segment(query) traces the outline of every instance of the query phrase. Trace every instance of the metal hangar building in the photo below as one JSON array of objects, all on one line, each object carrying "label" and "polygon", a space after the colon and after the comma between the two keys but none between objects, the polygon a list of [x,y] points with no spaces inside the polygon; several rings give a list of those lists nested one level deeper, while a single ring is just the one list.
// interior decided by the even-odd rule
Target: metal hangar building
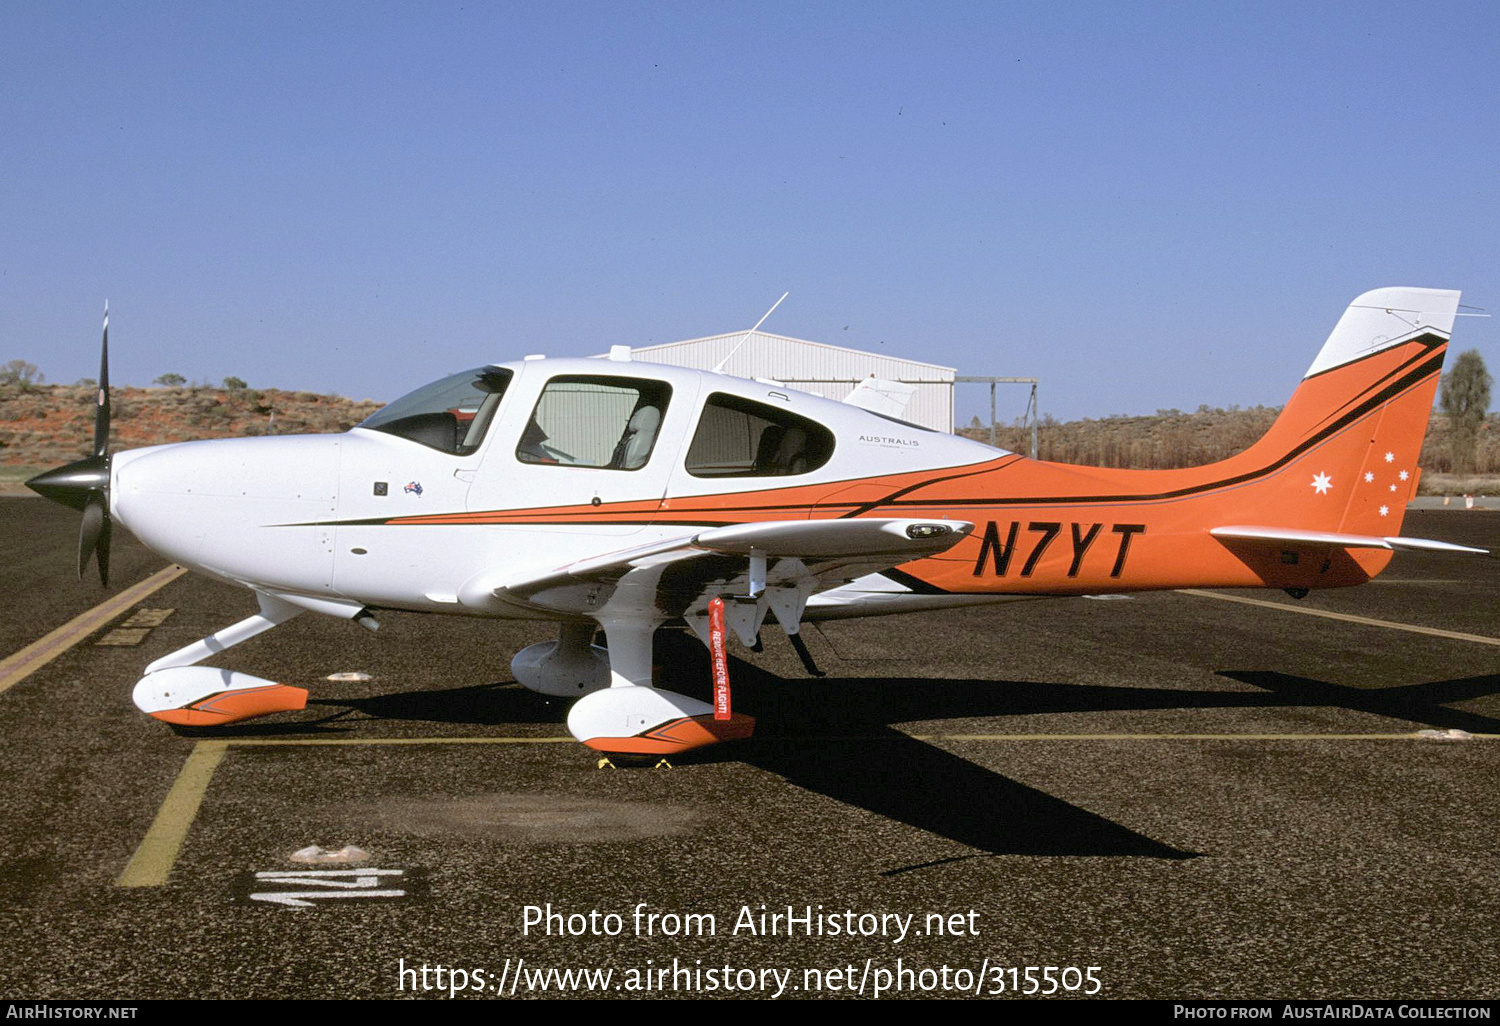
[{"label": "metal hangar building", "polygon": [[836,400],[843,400],[860,381],[873,377],[912,386],[915,390],[901,419],[939,431],[953,431],[955,368],[767,333],[743,331],[631,349],[631,359],[711,371],[727,358],[722,372],[746,378],[765,378]]}]

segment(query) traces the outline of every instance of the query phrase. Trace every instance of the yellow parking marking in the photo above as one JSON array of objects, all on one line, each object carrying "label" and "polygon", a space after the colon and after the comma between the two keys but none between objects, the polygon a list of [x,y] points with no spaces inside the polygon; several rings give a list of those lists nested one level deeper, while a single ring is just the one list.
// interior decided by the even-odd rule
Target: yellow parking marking
[{"label": "yellow parking marking", "polygon": [[231,746],[254,747],[468,744],[542,744],[568,742],[577,743],[571,736],[543,737],[349,738],[319,739],[217,739],[198,742],[180,771],[149,830],[116,883],[120,887],[142,887],[159,886],[166,883],[218,766]]},{"label": "yellow parking marking", "polygon": [[[175,780],[154,821],[115,886],[124,887],[151,887],[166,884],[219,763],[231,747],[388,746],[578,743],[571,736],[497,737],[251,739],[221,739],[198,741]],[[1057,741],[1432,741],[1416,732],[1396,733],[1330,734],[1226,733],[1112,733],[980,734],[946,733],[872,737],[866,736],[795,738],[798,743],[902,740],[1010,742]],[[1500,734],[1478,733],[1470,735],[1473,740],[1500,740]]]},{"label": "yellow parking marking", "polygon": [[1409,632],[1450,639],[1496,646],[1500,646],[1500,638],[1478,635],[1370,618],[1307,607],[1289,605],[1285,603],[1224,594],[1196,589],[1179,589],[1180,594],[1268,608],[1290,613],[1320,617],[1346,622]]},{"label": "yellow parking marking", "polygon": [[229,742],[217,740],[198,741],[175,780],[152,825],[117,882],[119,887],[137,887],[158,886],[166,882],[200,806],[213,775],[229,746]]},{"label": "yellow parking marking", "polygon": [[129,608],[188,572],[182,567],[170,566],[128,588],[22,649],[0,661],[0,693],[6,690],[57,657]]},{"label": "yellow parking marking", "polygon": [[380,746],[464,744],[545,744],[569,742],[577,744],[577,740],[570,736],[504,737],[369,738],[254,739],[234,740],[227,743],[240,747],[252,747],[369,745]]},{"label": "yellow parking marking", "polygon": [[[1440,740],[1413,732],[1397,733],[1362,733],[1356,734],[1316,733],[1160,733],[1028,734],[959,734],[909,735],[918,740],[974,741],[1267,741],[1425,741]],[[1473,733],[1468,736],[1475,740],[1500,740],[1500,734],[1486,733]]]}]

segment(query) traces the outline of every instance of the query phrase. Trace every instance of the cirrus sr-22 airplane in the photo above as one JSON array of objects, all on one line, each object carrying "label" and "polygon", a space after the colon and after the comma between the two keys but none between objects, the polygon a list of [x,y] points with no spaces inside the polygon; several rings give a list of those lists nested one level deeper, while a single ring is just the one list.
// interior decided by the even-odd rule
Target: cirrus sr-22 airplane
[{"label": "cirrus sr-22 airplane", "polygon": [[308,610],[374,625],[383,609],[557,621],[558,640],[525,647],[510,663],[516,681],[538,693],[575,698],[566,721],[575,738],[602,752],[665,755],[751,733],[751,717],[652,686],[653,632],[683,622],[708,644],[719,618],[748,646],[772,618],[806,657],[796,632],[804,621],[937,609],[1012,599],[1199,587],[1269,587],[1297,594],[1371,581],[1400,548],[1485,551],[1399,536],[1460,293],[1390,287],[1363,294],[1348,307],[1269,432],[1247,450],[1223,462],[1172,471],[1103,469],[1043,462],[772,383],[630,360],[622,346],[608,359],[531,359],[454,374],[400,398],[345,434],[205,440],[108,453],[107,313],[93,456],[31,479],[30,488],[83,511],[78,571],[96,551],[106,578],[111,523],[120,522],[153,551],[187,568],[255,591],[260,612],[148,665],[133,694],[139,709],[170,724],[210,727],[305,706],[306,690],[198,663]]}]

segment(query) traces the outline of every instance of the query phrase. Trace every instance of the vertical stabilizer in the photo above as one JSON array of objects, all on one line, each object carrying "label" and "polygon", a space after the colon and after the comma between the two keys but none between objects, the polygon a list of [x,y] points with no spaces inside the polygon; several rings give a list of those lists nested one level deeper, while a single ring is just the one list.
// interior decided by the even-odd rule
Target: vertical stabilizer
[{"label": "vertical stabilizer", "polygon": [[1410,288],[1384,288],[1362,294],[1345,311],[1272,428],[1246,455],[1280,464],[1297,464],[1298,473],[1272,478],[1285,493],[1281,519],[1289,527],[1379,535],[1396,535],[1419,475],[1417,465],[1460,296],[1457,291]]}]

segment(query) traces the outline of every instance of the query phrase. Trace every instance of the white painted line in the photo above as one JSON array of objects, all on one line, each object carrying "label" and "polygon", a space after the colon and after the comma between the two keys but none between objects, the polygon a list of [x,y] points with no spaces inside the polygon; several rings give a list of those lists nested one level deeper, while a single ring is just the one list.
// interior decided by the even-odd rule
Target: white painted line
[{"label": "white painted line", "polygon": [[328,899],[351,898],[401,898],[406,896],[407,892],[403,890],[324,891],[284,892],[260,892],[249,894],[249,900],[254,901],[280,904],[292,907],[313,907],[314,902]]},{"label": "white painted line", "polygon": [[399,898],[407,896],[407,890],[380,886],[401,883],[406,871],[397,869],[358,868],[360,869],[259,871],[254,874],[257,885],[325,888],[321,890],[270,890],[256,891],[248,895],[248,900],[286,905],[290,907],[312,907],[314,902],[333,898]]}]

